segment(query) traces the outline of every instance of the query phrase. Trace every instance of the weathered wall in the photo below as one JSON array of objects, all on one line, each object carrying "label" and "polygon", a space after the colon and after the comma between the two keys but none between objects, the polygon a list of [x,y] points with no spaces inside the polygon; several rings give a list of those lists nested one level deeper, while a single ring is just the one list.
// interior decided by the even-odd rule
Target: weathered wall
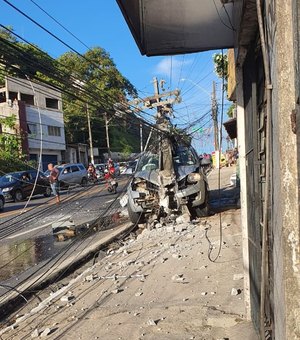
[{"label": "weathered wall", "polygon": [[293,8],[293,0],[275,0],[270,2],[268,14],[270,38],[274,44],[270,49],[273,92],[272,118],[273,122],[273,196],[272,217],[272,228],[274,237],[273,252],[274,274],[274,309],[275,335],[276,339],[300,339],[300,302],[298,298],[300,292],[299,239],[299,205],[298,184],[297,151],[296,135],[292,132],[292,128],[290,115],[295,108],[295,77],[300,75],[295,75],[294,56]]}]

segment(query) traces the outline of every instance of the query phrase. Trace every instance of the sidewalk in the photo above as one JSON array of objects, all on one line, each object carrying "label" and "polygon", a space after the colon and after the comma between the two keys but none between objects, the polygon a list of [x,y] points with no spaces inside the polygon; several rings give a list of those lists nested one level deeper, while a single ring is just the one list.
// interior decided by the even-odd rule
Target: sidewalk
[{"label": "sidewalk", "polygon": [[[67,284],[39,304],[36,299],[26,307],[24,321],[18,323],[17,327],[3,334],[2,339],[13,339],[30,338],[42,333],[49,339],[169,339],[203,339],[257,340],[251,322],[244,320],[242,250],[241,243],[240,210],[224,208],[221,217],[221,226],[223,237],[221,253],[216,262],[210,262],[207,255],[210,244],[213,248],[211,255],[213,259],[218,255],[220,215],[216,214],[195,223],[188,223],[142,231],[136,238],[128,239],[124,246],[116,250],[111,249],[105,257],[72,279],[68,279]],[[225,171],[221,170],[221,180],[223,192],[228,192],[230,188],[225,188],[234,169],[230,168]],[[216,190],[216,169],[209,176],[211,189]]]}]

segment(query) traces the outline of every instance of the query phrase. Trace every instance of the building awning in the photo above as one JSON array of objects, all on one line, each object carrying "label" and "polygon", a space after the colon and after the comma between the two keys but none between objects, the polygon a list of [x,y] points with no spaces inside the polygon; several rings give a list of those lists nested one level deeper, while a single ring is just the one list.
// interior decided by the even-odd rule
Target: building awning
[{"label": "building awning", "polygon": [[135,40],[142,54],[147,56],[166,55],[197,52],[202,51],[234,47],[233,3],[229,0],[129,0],[116,0],[119,6]]},{"label": "building awning", "polygon": [[223,124],[230,138],[233,139],[237,138],[237,120],[236,118],[232,118],[224,123]]}]

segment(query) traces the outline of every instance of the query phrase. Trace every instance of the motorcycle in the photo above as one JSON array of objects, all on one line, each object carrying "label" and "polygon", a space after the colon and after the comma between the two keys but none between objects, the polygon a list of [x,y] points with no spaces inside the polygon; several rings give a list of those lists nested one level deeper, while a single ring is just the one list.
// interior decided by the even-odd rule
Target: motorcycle
[{"label": "motorcycle", "polygon": [[98,180],[94,175],[92,172],[88,172],[87,176],[88,182],[88,183],[93,184],[95,184]]},{"label": "motorcycle", "polygon": [[105,172],[105,179],[107,182],[107,190],[111,193],[115,194],[117,191],[118,183],[114,176],[106,169]]},{"label": "motorcycle", "polygon": [[118,182],[114,179],[112,179],[108,181],[108,188],[107,186],[108,191],[114,194],[117,192]]}]

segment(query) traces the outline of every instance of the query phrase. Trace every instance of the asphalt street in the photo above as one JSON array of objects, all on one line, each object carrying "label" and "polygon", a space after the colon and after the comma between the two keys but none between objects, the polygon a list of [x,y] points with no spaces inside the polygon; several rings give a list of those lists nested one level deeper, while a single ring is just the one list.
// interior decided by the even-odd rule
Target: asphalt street
[{"label": "asphalt street", "polygon": [[[0,282],[6,281],[14,277],[18,277],[23,272],[56,255],[70,243],[75,241],[66,240],[63,242],[59,242],[53,236],[52,224],[57,223],[63,225],[66,221],[72,223],[75,227],[79,227],[85,232],[93,222],[102,215],[105,216],[113,212],[107,209],[114,205],[114,211],[120,207],[118,198],[118,194],[114,195],[108,192],[104,183],[83,187],[78,187],[74,188],[69,191],[62,192],[60,205],[56,205],[54,198],[35,197],[30,202],[24,212],[24,207],[26,201],[19,203],[7,203],[0,219]],[[128,178],[119,178],[118,193],[122,193],[126,188]]]}]

